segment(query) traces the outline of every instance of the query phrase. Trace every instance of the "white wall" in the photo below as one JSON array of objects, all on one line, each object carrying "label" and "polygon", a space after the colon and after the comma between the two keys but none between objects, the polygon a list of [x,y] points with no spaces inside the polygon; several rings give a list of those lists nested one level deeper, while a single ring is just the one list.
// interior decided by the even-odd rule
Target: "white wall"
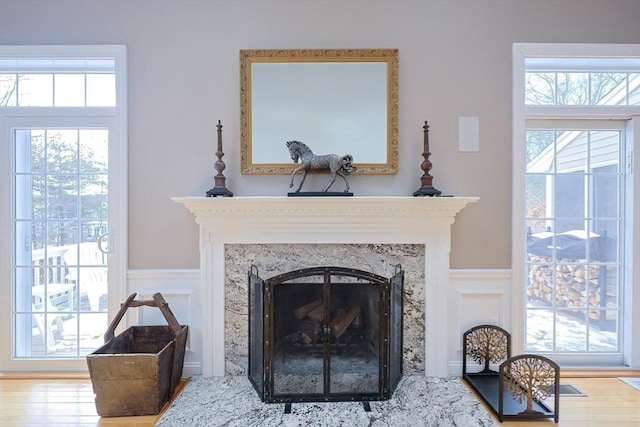
[{"label": "white wall", "polygon": [[[124,44],[128,47],[129,85],[129,268],[134,269],[198,269],[198,231],[190,212],[169,200],[171,196],[203,195],[213,184],[217,119],[222,119],[227,187],[237,195],[284,195],[288,190],[288,176],[244,176],[239,173],[239,48],[350,48],[382,47],[400,49],[399,172],[396,176],[352,176],[352,188],[357,195],[410,195],[420,186],[423,121],[429,120],[434,185],[447,194],[479,196],[481,201],[462,212],[453,228],[452,268],[494,269],[510,267],[511,45],[515,42],[640,42],[640,3],[636,0],[296,0],[138,0],[132,1],[82,0],[1,0],[0,5],[0,44]],[[480,152],[458,152],[458,120],[460,116],[480,117]]]}]

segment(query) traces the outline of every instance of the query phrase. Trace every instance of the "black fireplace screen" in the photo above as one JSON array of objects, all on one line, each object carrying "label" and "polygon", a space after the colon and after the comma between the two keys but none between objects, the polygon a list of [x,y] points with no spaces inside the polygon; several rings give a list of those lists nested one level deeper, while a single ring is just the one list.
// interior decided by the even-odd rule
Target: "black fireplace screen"
[{"label": "black fireplace screen", "polygon": [[268,402],[362,400],[380,400],[389,399],[402,375],[402,317],[403,273],[399,265],[391,279],[360,270],[337,267],[319,267],[296,270],[263,281],[259,276],[256,267],[252,266],[249,275],[249,378],[262,400]]}]

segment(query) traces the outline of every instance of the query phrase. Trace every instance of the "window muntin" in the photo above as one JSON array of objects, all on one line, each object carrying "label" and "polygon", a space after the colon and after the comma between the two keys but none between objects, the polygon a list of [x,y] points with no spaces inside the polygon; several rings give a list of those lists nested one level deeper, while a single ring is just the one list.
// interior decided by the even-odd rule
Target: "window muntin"
[{"label": "window muntin", "polygon": [[570,129],[528,129],[526,133],[525,166],[525,222],[527,230],[524,243],[527,250],[525,265],[528,280],[526,292],[526,325],[525,351],[574,353],[619,351],[619,330],[622,256],[621,246],[623,173],[619,167],[623,134],[621,130],[601,129],[578,130]]},{"label": "window muntin", "polygon": [[[16,145],[15,171],[12,178],[16,184],[15,235],[20,237],[14,241],[16,287],[15,316],[16,325],[21,325],[15,336],[15,359],[82,357],[94,350],[99,341],[95,338],[107,325],[107,315],[99,305],[88,304],[85,295],[90,295],[95,286],[103,286],[106,275],[106,255],[91,260],[78,248],[96,244],[99,237],[108,231],[108,129],[92,128],[30,128],[14,130]],[[73,261],[71,255],[75,250],[81,254]]]},{"label": "window muntin", "polygon": [[100,73],[0,73],[0,107],[115,107],[116,97],[115,73]]},{"label": "window muntin", "polygon": [[566,71],[526,71],[525,76],[525,105],[580,105],[584,106],[603,105],[640,105],[640,74],[625,72],[588,72]]}]

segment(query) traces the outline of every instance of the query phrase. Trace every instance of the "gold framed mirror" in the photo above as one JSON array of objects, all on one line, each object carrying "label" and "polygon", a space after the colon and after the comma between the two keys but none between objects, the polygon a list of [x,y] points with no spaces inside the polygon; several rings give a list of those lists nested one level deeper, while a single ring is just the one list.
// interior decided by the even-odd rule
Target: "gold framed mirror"
[{"label": "gold framed mirror", "polygon": [[317,154],[352,154],[358,174],[396,174],[398,166],[398,49],[279,49],[275,50],[240,50],[240,104],[241,174],[290,174],[295,167],[286,146],[287,141],[296,140],[304,142]]}]

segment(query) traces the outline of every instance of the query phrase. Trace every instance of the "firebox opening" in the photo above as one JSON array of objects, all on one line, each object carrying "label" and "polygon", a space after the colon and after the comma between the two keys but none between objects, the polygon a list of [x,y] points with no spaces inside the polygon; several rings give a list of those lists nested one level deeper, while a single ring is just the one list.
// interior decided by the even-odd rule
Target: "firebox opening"
[{"label": "firebox opening", "polygon": [[390,397],[402,375],[402,309],[404,273],[398,264],[391,280],[365,271],[336,267],[318,267],[291,271],[264,281],[257,276],[257,268],[253,267],[249,273],[249,378],[263,400],[269,402],[364,400],[384,400]]},{"label": "firebox opening", "polygon": [[[331,284],[328,308],[323,302],[323,284],[284,284],[274,288],[274,322],[275,326],[274,345],[274,394],[291,394],[295,393],[314,394],[324,393],[324,371],[325,349],[329,354],[329,393],[375,393],[379,390],[380,287],[373,284],[351,284],[339,283],[340,278],[334,277]],[[328,340],[328,349],[324,348]]]}]

